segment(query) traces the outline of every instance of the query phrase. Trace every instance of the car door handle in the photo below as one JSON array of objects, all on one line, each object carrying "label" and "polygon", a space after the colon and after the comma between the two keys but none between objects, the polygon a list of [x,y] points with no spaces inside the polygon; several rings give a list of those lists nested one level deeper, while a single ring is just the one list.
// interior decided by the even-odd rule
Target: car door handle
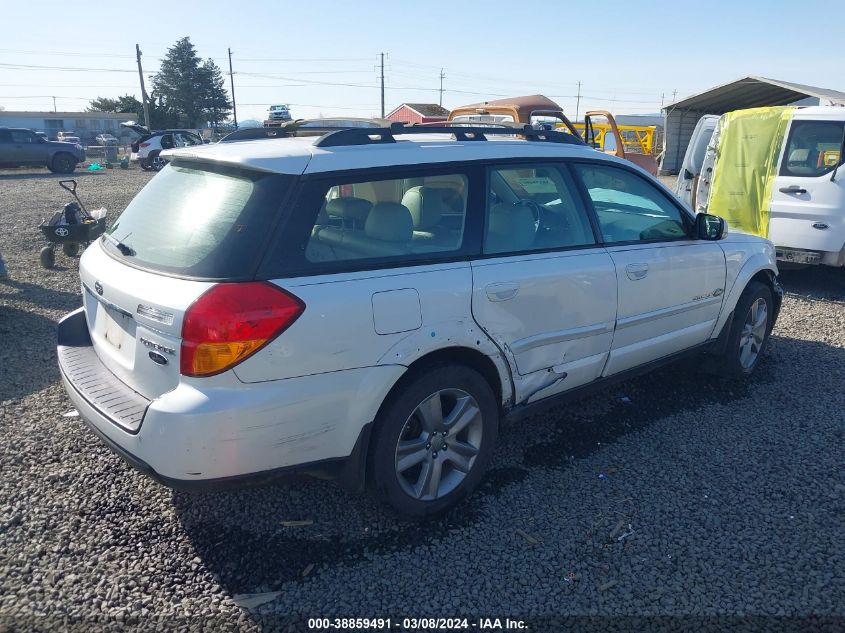
[{"label": "car door handle", "polygon": [[649,267],[647,263],[631,263],[626,266],[626,273],[629,279],[634,280],[639,280],[645,278],[648,273]]},{"label": "car door handle", "polygon": [[495,302],[509,300],[516,296],[519,290],[519,284],[515,282],[499,282],[488,284],[484,289],[489,300]]},{"label": "car door handle", "polygon": [[780,192],[790,194],[803,194],[807,193],[806,189],[801,187],[797,185],[790,185],[790,186],[778,188]]}]

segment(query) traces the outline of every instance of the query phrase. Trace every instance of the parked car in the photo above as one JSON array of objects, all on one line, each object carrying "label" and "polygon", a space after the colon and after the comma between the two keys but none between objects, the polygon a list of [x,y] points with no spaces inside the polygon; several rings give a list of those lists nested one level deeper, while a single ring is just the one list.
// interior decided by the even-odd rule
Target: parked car
[{"label": "parked car", "polygon": [[0,167],[45,166],[55,173],[72,173],[77,164],[85,161],[85,154],[81,145],[76,143],[53,141],[46,141],[35,133],[27,129],[19,128],[0,128]]},{"label": "parked car", "polygon": [[80,415],[101,439],[132,465],[169,486],[200,489],[267,480],[293,471],[334,477],[355,490],[367,484],[404,516],[440,513],[472,491],[490,463],[501,419],[520,417],[687,354],[705,351],[723,372],[740,379],[756,369],[781,303],[773,245],[762,238],[727,231],[721,218],[693,214],[654,178],[629,162],[593,150],[570,134],[521,128],[420,128],[395,124],[387,128],[342,129],[319,136],[219,144],[165,153],[170,164],[144,187],[103,237],[87,249],[79,262],[84,306],[64,317],[58,327],[58,356],[65,387]]},{"label": "parked car", "polygon": [[61,142],[66,142],[78,144],[81,144],[81,137],[72,132],[68,132],[60,131],[57,134],[57,140]]},{"label": "parked car", "polygon": [[785,106],[734,111],[721,116],[703,160],[703,174],[697,185],[696,211],[721,213],[734,225],[768,238],[775,244],[778,259],[794,264],[845,267],[845,175],[841,169],[845,147],[845,109],[834,106],[797,107]]},{"label": "parked car", "polygon": [[114,146],[120,144],[117,138],[111,134],[107,133],[103,133],[97,135],[95,139],[98,145],[105,146]]},{"label": "parked car", "polygon": [[292,117],[288,106],[281,104],[279,105],[271,105],[268,111],[267,119],[275,121],[290,121]]},{"label": "parked car", "polygon": [[182,147],[186,147],[204,144],[204,140],[196,131],[183,129],[174,129],[153,131],[133,121],[121,123],[121,126],[135,131],[139,136],[131,145],[130,162],[136,162],[145,170],[159,171],[167,164],[167,160],[161,155],[162,151]]}]

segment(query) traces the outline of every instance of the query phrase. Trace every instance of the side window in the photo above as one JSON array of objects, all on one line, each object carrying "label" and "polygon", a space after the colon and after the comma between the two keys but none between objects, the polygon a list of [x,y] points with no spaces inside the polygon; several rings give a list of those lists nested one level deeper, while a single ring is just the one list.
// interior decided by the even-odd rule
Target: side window
[{"label": "side window", "polygon": [[10,130],[11,137],[13,143],[36,143],[35,135],[28,131],[20,130]]},{"label": "side window", "polygon": [[645,179],[624,169],[606,165],[577,164],[576,170],[582,179],[593,205],[605,243],[678,239],[688,236],[681,210]]},{"label": "side window", "polygon": [[796,120],[792,124],[779,175],[806,177],[816,177],[829,173],[840,163],[843,143],[843,121],[804,121]]},{"label": "side window", "polygon": [[445,174],[441,175],[355,182],[338,182],[327,189],[305,250],[306,259],[312,263],[367,259],[423,257],[440,253],[444,254],[460,250],[463,243],[467,204],[468,180],[464,174]]},{"label": "side window", "polygon": [[175,147],[174,135],[170,134],[166,134],[161,136],[160,144],[163,149],[171,149]]},{"label": "side window", "polygon": [[568,170],[561,165],[539,163],[526,165],[512,165],[490,168],[483,250],[486,254],[531,251],[582,246],[594,244],[595,240],[588,217]]}]

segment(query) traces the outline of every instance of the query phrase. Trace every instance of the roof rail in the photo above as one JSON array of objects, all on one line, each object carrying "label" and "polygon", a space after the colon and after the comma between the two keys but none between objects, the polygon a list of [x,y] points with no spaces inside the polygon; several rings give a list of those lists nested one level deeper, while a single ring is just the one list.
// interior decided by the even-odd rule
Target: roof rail
[{"label": "roof rail", "polygon": [[320,137],[314,145],[322,148],[374,144],[388,144],[396,142],[396,136],[402,135],[448,133],[460,141],[486,141],[488,136],[519,136],[529,141],[584,145],[583,141],[571,134],[550,130],[537,129],[527,124],[519,124],[488,126],[467,126],[465,122],[452,125],[449,121],[440,125],[415,125],[409,126],[400,122],[394,122],[388,126],[380,128],[349,128],[330,132]]}]

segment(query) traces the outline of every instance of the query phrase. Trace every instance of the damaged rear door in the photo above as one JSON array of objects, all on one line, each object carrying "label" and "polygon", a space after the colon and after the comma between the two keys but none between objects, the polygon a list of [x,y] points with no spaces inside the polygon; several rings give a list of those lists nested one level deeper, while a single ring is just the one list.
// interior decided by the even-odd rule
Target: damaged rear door
[{"label": "damaged rear door", "polygon": [[472,262],[473,280],[472,312],[476,321],[504,352],[512,369],[517,404],[533,401],[586,383],[600,376],[611,347],[617,302],[617,285],[614,264],[608,253],[597,242],[591,223],[567,166],[559,162],[534,161],[490,166],[487,170],[487,198],[483,256]]}]

